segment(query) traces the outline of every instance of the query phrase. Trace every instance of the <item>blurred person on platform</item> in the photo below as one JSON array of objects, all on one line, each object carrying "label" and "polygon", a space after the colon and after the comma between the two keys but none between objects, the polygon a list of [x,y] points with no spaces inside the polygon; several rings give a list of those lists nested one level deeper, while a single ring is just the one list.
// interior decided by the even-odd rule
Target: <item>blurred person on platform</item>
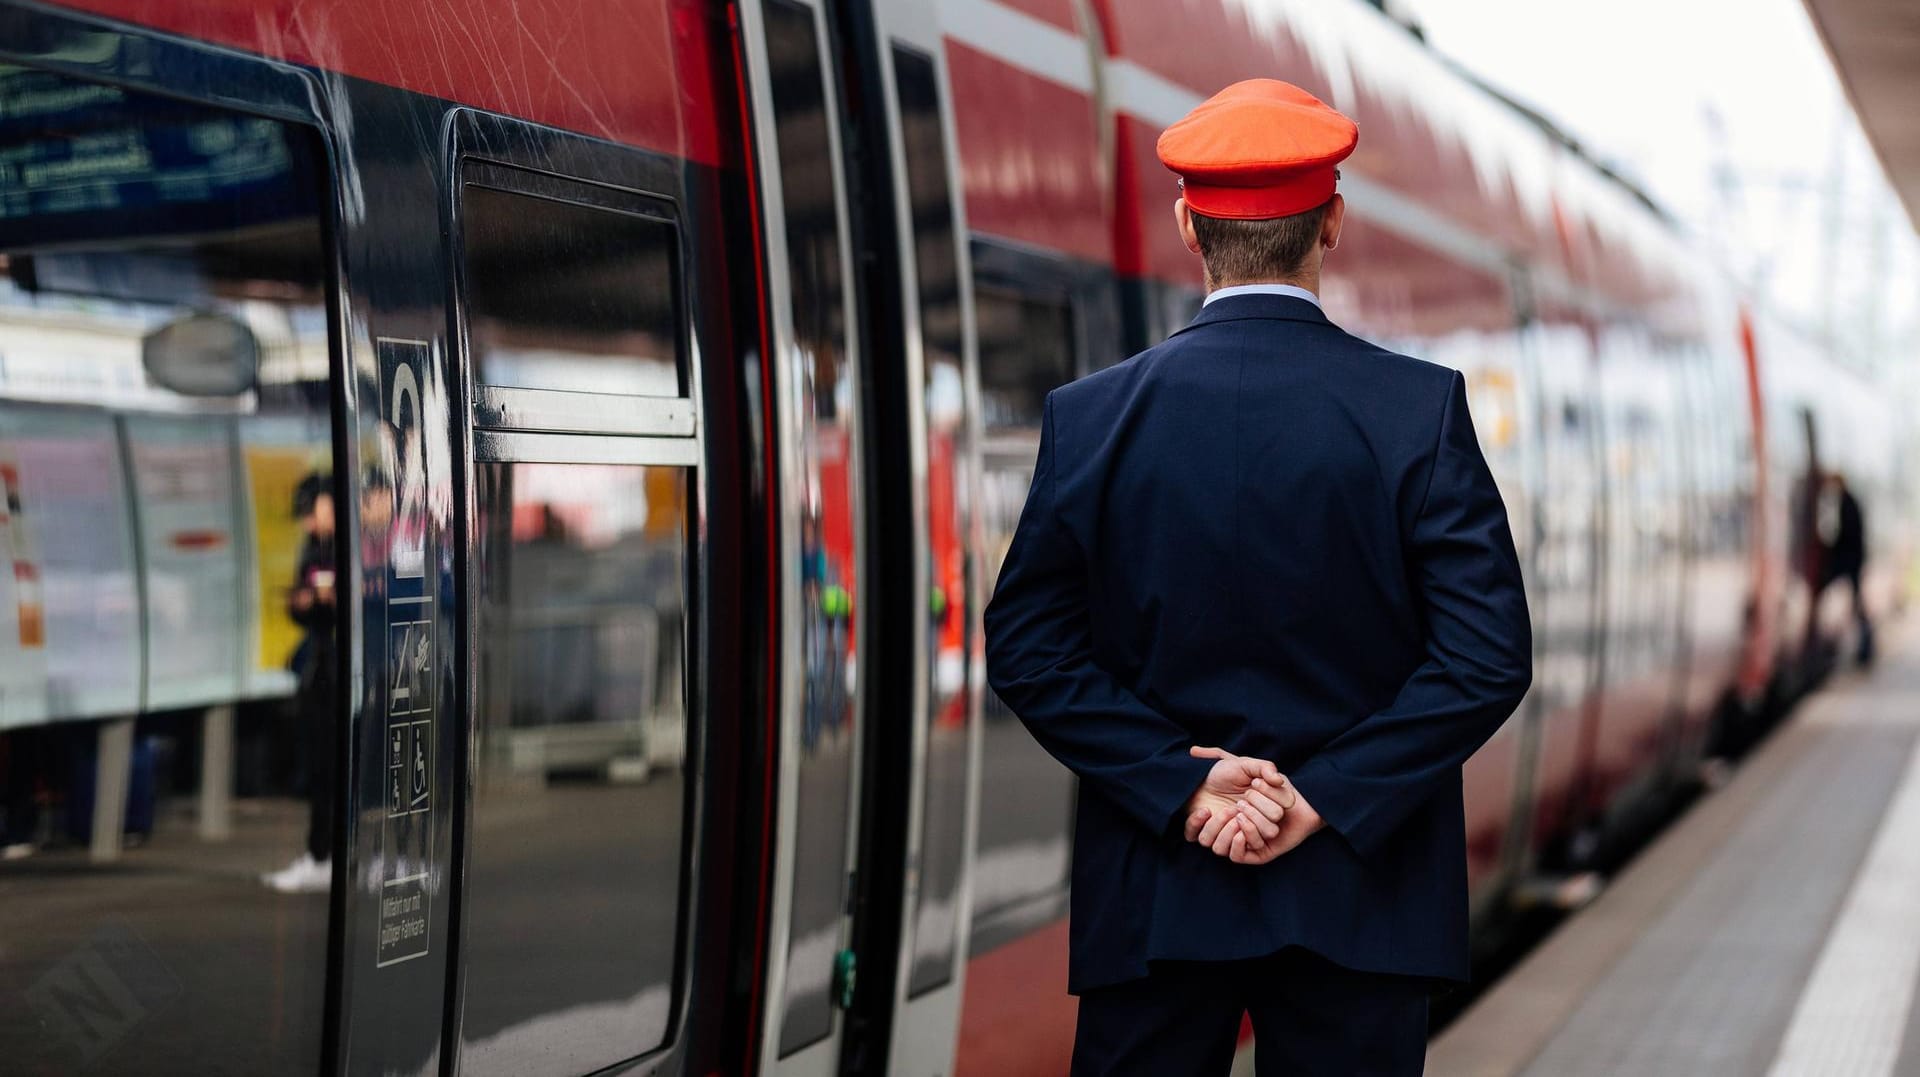
[{"label": "blurred person on platform", "polygon": [[1850,588],[1853,615],[1856,625],[1856,661],[1862,666],[1871,665],[1875,652],[1874,627],[1867,610],[1862,588],[1862,579],[1866,557],[1866,536],[1863,510],[1842,473],[1834,472],[1827,475],[1824,482],[1826,499],[1830,501],[1835,519],[1831,541],[1827,550],[1825,587],[1844,579]]},{"label": "blurred person on platform", "polygon": [[1160,136],[1159,157],[1182,180],[1174,220],[1184,245],[1202,259],[1209,296],[1193,321],[1157,347],[1048,394],[1032,487],[986,616],[989,681],[1042,745],[1080,777],[1073,861],[1069,990],[1079,995],[1074,1074],[1226,1074],[1245,1013],[1253,1020],[1258,1074],[1417,1074],[1423,1068],[1430,987],[1468,978],[1466,861],[1460,766],[1515,709],[1531,680],[1532,632],[1506,513],[1476,438],[1460,373],[1375,347],[1340,330],[1320,308],[1321,261],[1338,246],[1345,218],[1337,168],[1358,142],[1355,124],[1301,89],[1269,79],[1227,87]]},{"label": "blurred person on platform", "polygon": [[274,889],[292,893],[323,892],[330,886],[334,830],[337,741],[337,566],[334,507],[330,476],[317,472],[308,475],[296,488],[293,510],[306,532],[295,576],[287,598],[289,616],[306,631],[295,653],[296,692],[295,711],[304,748],[305,789],[309,804],[306,850],[291,865],[262,877]]}]

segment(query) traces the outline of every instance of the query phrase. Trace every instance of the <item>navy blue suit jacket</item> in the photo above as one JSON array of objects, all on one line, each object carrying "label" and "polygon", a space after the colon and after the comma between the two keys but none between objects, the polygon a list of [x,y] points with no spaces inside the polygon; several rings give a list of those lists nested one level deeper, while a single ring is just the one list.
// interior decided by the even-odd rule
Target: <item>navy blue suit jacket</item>
[{"label": "navy blue suit jacket", "polygon": [[[1515,709],[1531,679],[1531,626],[1504,507],[1478,445],[1458,372],[1389,352],[1344,333],[1305,299],[1259,294],[1220,298],[1163,344],[1049,394],[1032,488],[985,617],[990,684],[1044,747],[1080,777],[1071,899],[1071,991],[1142,977],[1153,959],[1233,960],[1299,945],[1354,969],[1465,980],[1469,967],[1460,766]],[[1237,865],[1182,839],[1183,807],[1212,764],[1187,754],[1196,743],[1272,760],[1325,819],[1328,827],[1266,866]]]}]

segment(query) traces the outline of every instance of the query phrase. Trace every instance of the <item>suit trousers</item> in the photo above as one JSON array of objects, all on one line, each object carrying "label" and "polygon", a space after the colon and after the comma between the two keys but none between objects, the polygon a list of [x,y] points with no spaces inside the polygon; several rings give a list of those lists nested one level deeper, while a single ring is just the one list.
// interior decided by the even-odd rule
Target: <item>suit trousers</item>
[{"label": "suit trousers", "polygon": [[1148,977],[1084,992],[1081,996],[1072,1065],[1072,1077],[1224,1077],[1231,1068],[1244,1012],[1252,1018],[1257,1077],[1401,1077],[1423,1072],[1430,980],[1349,970],[1304,949],[1290,948],[1268,957],[1231,962],[1155,962]]}]

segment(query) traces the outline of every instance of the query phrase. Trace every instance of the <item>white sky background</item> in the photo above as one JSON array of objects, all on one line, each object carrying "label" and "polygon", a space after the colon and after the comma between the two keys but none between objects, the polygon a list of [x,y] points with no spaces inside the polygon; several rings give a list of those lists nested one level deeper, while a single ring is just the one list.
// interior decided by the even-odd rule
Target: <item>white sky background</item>
[{"label": "white sky background", "polygon": [[[1495,86],[1546,114],[1594,154],[1634,179],[1724,258],[1738,279],[1756,286],[1787,319],[1814,332],[1833,332],[1843,349],[1910,365],[1920,332],[1920,244],[1860,129],[1801,0],[1401,0],[1395,6],[1423,26],[1430,44]],[[1733,198],[1724,197],[1723,169],[1731,174]]]}]

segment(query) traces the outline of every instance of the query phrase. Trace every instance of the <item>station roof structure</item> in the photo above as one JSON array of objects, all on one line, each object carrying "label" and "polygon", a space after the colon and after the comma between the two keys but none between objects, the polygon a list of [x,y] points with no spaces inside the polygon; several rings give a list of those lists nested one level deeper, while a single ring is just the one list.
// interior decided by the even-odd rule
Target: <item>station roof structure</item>
[{"label": "station roof structure", "polygon": [[1868,137],[1905,206],[1910,220],[1920,227],[1920,109],[1913,106],[1920,93],[1920,7],[1909,0],[1804,0],[1807,10],[1834,63],[1842,83],[1859,116]]}]

